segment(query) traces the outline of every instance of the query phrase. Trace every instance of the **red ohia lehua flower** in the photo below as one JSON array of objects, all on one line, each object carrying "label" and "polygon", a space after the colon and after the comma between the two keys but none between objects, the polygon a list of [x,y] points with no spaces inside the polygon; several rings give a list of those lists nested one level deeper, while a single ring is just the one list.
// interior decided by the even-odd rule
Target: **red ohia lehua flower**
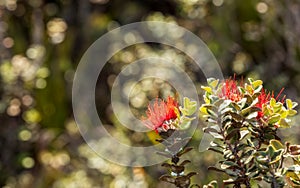
[{"label": "red ohia lehua flower", "polygon": [[221,88],[221,92],[219,96],[219,97],[223,98],[236,102],[241,100],[242,98],[242,94],[239,90],[238,87],[237,82],[234,77],[234,79],[228,78],[230,79],[226,79]]},{"label": "red ohia lehua flower", "polygon": [[258,97],[258,104],[257,102],[256,107],[260,108],[262,110],[258,111],[258,114],[256,118],[259,119],[263,117],[263,113],[262,109],[263,105],[269,102],[270,100],[270,93],[266,94],[264,89],[262,89],[260,95]]},{"label": "red ohia lehua flower", "polygon": [[146,113],[147,114],[147,118],[143,120],[143,123],[149,128],[156,131],[157,133],[161,131],[166,131],[171,128],[173,128],[172,121],[176,119],[177,117],[176,111],[179,111],[178,106],[178,102],[172,97],[168,97],[166,101],[160,100],[157,98],[151,103],[148,105],[148,109]]},{"label": "red ohia lehua flower", "polygon": [[[258,104],[257,102],[256,107],[260,108],[262,110],[258,111],[257,119],[259,119],[263,117],[264,115],[262,109],[264,104],[270,103],[268,102],[272,99],[270,98],[274,98],[274,93],[273,91],[271,95],[270,92],[267,94],[264,89],[262,89],[260,95],[258,97]],[[276,97],[275,100],[278,101],[280,96],[282,93],[284,89],[285,88],[282,88]],[[285,95],[281,100],[281,102],[283,102],[285,98]]]}]

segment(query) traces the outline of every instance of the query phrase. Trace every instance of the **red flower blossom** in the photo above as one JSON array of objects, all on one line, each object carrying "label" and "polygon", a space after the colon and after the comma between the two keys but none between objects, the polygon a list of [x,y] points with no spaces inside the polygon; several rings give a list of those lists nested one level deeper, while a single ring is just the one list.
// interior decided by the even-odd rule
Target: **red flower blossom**
[{"label": "red flower blossom", "polygon": [[223,98],[236,102],[242,99],[242,94],[239,90],[237,84],[237,82],[234,77],[234,79],[226,79],[222,86],[221,91],[220,97]]},{"label": "red flower blossom", "polygon": [[258,111],[257,119],[259,119],[263,117],[263,113],[262,109],[263,105],[269,102],[271,97],[269,92],[267,95],[264,90],[263,88],[259,96],[258,97],[258,104],[257,102],[256,107],[260,108],[262,110]]},{"label": "red flower blossom", "polygon": [[177,118],[176,111],[175,113],[176,108],[178,111],[178,103],[174,98],[170,97],[168,97],[167,101],[160,100],[156,99],[154,102],[149,104],[148,109],[146,113],[147,115],[147,119],[143,120],[143,123],[149,128],[156,131],[157,133],[161,127],[164,130],[168,130],[170,127],[170,120],[173,120]]},{"label": "red flower blossom", "polygon": [[[257,119],[259,119],[263,117],[264,115],[262,109],[263,105],[268,103],[272,97],[273,99],[274,97],[274,93],[270,94],[270,91],[267,95],[264,89],[263,88],[259,96],[258,97],[258,104],[257,102],[256,107],[260,108],[262,110],[258,111]],[[278,101],[280,96],[284,89],[285,88],[282,88],[279,93],[275,99],[277,101]],[[281,100],[281,102],[283,102],[285,98],[285,95]]]}]

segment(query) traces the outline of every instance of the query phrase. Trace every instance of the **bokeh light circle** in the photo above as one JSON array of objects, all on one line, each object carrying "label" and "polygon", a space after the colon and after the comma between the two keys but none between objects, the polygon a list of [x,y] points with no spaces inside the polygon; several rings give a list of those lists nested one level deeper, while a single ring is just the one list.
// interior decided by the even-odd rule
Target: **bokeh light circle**
[{"label": "bokeh light circle", "polygon": [[[149,21],[145,22],[139,22],[126,25],[115,29],[105,34],[97,40],[90,46],[81,59],[75,74],[72,91],[72,101],[74,116],[82,136],[89,146],[100,156],[114,163],[126,166],[147,166],[157,164],[167,159],[156,154],[157,151],[161,144],[145,147],[134,147],[121,142],[116,138],[109,134],[103,125],[98,115],[95,103],[95,90],[98,77],[104,66],[113,55],[125,48],[132,45],[150,42],[171,46],[183,52],[193,60],[204,74],[206,78],[213,77],[220,79],[224,78],[223,77],[221,70],[216,60],[208,48],[199,37],[184,28],[172,23]],[[147,68],[147,66],[156,66],[157,70],[161,69],[163,66],[167,66],[169,72],[176,75],[174,78],[157,74],[142,74],[139,77],[131,76],[136,82],[147,77],[158,77],[171,83],[179,93],[181,98],[185,96],[195,100],[199,105],[198,95],[195,86],[184,71],[177,67],[167,60],[153,57],[149,57],[130,64],[129,66],[138,65],[142,70]],[[118,109],[118,101],[128,105],[128,101],[116,100],[122,95],[114,90],[112,92],[112,104],[114,113],[117,115],[122,109]],[[189,134],[192,134],[197,127],[197,121],[194,121],[190,128]],[[127,127],[136,131],[144,132],[146,129],[131,126]],[[113,85],[118,87],[118,78]],[[126,126],[129,122],[120,119]],[[142,127],[138,121],[137,121],[137,127]],[[118,77],[122,79],[122,71]],[[125,94],[124,99],[129,98]]]},{"label": "bokeh light circle", "polygon": [[[120,123],[128,128],[137,132],[148,132],[149,130],[146,126],[145,127],[140,119],[135,117],[130,108],[129,96],[130,92],[124,92],[124,83],[132,82],[130,91],[133,90],[134,85],[144,79],[151,78],[157,78],[167,82],[174,87],[174,88],[178,93],[180,99],[183,100],[183,97],[187,97],[194,100],[198,100],[197,93],[195,86],[193,82],[183,69],[173,63],[169,60],[165,58],[155,57],[146,57],[138,60],[130,64],[120,72],[116,78],[112,88],[111,95],[111,100],[112,108],[116,117]],[[134,66],[137,71],[133,74],[129,74],[132,66]]]}]

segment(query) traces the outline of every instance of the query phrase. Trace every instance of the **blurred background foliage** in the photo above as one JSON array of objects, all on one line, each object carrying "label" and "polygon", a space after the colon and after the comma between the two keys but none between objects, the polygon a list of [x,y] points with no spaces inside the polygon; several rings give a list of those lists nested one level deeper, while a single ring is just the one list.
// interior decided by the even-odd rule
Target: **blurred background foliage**
[{"label": "blurred background foliage", "polygon": [[[201,38],[208,46],[219,62],[225,77],[236,74],[238,78],[251,77],[264,80],[265,87],[276,92],[285,87],[284,93],[294,100],[299,102],[300,82],[300,2],[296,0],[254,0],[248,1],[234,0],[34,0],[0,0],[0,150],[0,186],[5,188],[20,187],[82,187],[86,188],[93,187],[170,187],[156,179],[165,171],[158,165],[142,168],[132,168],[122,167],[100,158],[86,144],[81,137],[73,118],[71,104],[71,90],[73,77],[78,63],[85,50],[103,34],[119,26],[138,21],[155,20],[175,23],[190,30]],[[206,81],[202,72],[194,68],[190,59],[175,49],[162,45],[141,44],[129,47],[116,54],[109,62],[99,76],[96,93],[96,98],[99,115],[111,133],[130,144],[150,143],[153,134],[135,133],[123,127],[115,118],[110,105],[110,90],[117,75],[127,65],[145,56],[154,55],[166,57],[181,67],[188,73],[198,86]],[[172,86],[159,79],[150,79],[139,82],[130,93],[130,105],[134,114],[139,117],[143,114],[149,101],[157,96],[165,97],[176,92]],[[206,170],[208,166],[215,163],[217,156],[210,152],[200,153],[196,149],[187,156],[194,162],[188,167],[199,173],[193,180],[202,185],[213,179],[221,180],[222,176]],[[281,133],[285,139],[298,144],[300,131],[296,125],[300,122],[299,115],[294,120],[294,127]],[[202,133],[199,128],[190,145],[198,147]],[[128,32],[125,36],[129,40],[135,35]],[[198,127],[204,127],[201,122]]]}]

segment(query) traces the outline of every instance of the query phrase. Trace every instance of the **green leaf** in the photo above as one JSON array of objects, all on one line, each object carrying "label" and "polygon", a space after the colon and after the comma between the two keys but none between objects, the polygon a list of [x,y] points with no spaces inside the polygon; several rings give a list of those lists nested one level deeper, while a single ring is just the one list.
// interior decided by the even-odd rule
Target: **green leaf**
[{"label": "green leaf", "polygon": [[243,109],[248,99],[246,98],[242,98],[237,104],[239,105],[240,109]]},{"label": "green leaf", "polygon": [[251,106],[244,109],[241,111],[241,115],[245,115],[251,111],[251,107]]},{"label": "green leaf", "polygon": [[259,112],[254,112],[250,113],[249,115],[247,115],[246,119],[253,119],[257,117],[258,113]]},{"label": "green leaf", "polygon": [[215,129],[210,127],[207,127],[203,128],[203,130],[205,133],[216,132],[214,133],[219,133],[218,130]]},{"label": "green leaf", "polygon": [[246,92],[244,88],[242,87],[238,87],[239,92],[243,94],[247,93]]},{"label": "green leaf", "polygon": [[189,128],[190,125],[193,119],[194,121],[195,117],[194,118],[182,117],[180,120],[180,126],[179,124],[180,129],[185,129]]},{"label": "green leaf", "polygon": [[286,99],[286,104],[288,109],[292,109],[293,108],[293,104],[291,99]]},{"label": "green leaf", "polygon": [[254,93],[260,93],[263,87],[261,84],[260,87],[259,85],[256,89],[255,87]]},{"label": "green leaf", "polygon": [[276,114],[278,113],[274,114],[270,117],[268,122],[269,124],[273,124],[279,121],[281,117],[280,114]]},{"label": "green leaf", "polygon": [[203,188],[217,188],[218,186],[218,184],[216,180],[212,180],[214,181],[209,182],[209,184],[203,186]]},{"label": "green leaf", "polygon": [[275,139],[275,134],[271,132],[267,133],[265,133],[264,138],[268,140]]},{"label": "green leaf", "polygon": [[206,108],[208,112],[208,110],[210,110],[216,112],[218,111],[216,110],[218,110],[216,106],[211,104],[203,104],[202,106]]},{"label": "green leaf", "polygon": [[254,99],[251,104],[250,106],[255,106],[259,101],[258,97],[253,97]]},{"label": "green leaf", "polygon": [[257,181],[253,180],[255,179],[250,179],[251,188],[260,188],[260,186]]},{"label": "green leaf", "polygon": [[276,104],[276,100],[273,98],[271,98],[270,102],[270,106],[274,107]]},{"label": "green leaf", "polygon": [[219,80],[214,78],[208,78],[207,81],[209,86],[213,87],[211,88],[216,88],[219,82]]},{"label": "green leaf", "polygon": [[232,118],[233,119],[237,122],[240,122],[244,120],[244,118],[237,113],[232,112],[228,112],[228,113]]},{"label": "green leaf", "polygon": [[210,147],[207,149],[215,152],[218,153],[223,154],[223,150],[217,147]]},{"label": "green leaf", "polygon": [[282,110],[285,110],[285,108],[284,108],[282,103],[278,102],[273,106],[273,109],[274,113],[281,113]]},{"label": "green leaf", "polygon": [[250,106],[242,110],[240,114],[244,116],[245,116],[250,113],[257,112],[261,110],[260,108],[254,106]]},{"label": "green leaf", "polygon": [[282,149],[278,149],[280,150],[274,151],[274,153],[272,155],[272,161],[269,163],[272,164],[278,162],[279,162],[279,159],[280,161],[284,152],[284,150]]},{"label": "green leaf", "polygon": [[[270,145],[266,148],[268,149],[264,152],[257,152],[262,156],[259,156],[257,157],[258,161],[264,161],[261,159],[263,159],[267,158],[268,160],[266,161],[270,163],[268,164],[273,164],[277,162],[281,159],[284,152],[284,149],[281,149],[275,150],[276,149],[272,146]],[[267,154],[267,155],[265,158],[264,155]]]},{"label": "green leaf", "polygon": [[184,98],[184,103],[186,106],[184,107],[188,109],[188,114],[186,115],[190,116],[192,115],[196,112],[197,106],[197,102],[195,101],[191,101],[189,98],[185,97]]},{"label": "green leaf", "polygon": [[294,108],[299,104],[297,102],[293,102],[293,104],[292,108]]},{"label": "green leaf", "polygon": [[263,84],[263,81],[259,80],[255,80],[257,81],[253,81],[252,84],[252,85],[254,88],[255,89]]},{"label": "green leaf", "polygon": [[281,128],[290,128],[290,126],[287,122],[286,119],[280,119],[279,123],[278,123]]},{"label": "green leaf", "polygon": [[231,161],[224,161],[221,165],[220,167],[223,169],[227,169],[235,167],[239,167],[237,164]]},{"label": "green leaf", "polygon": [[284,149],[284,147],[280,141],[273,139],[271,141],[270,139],[270,144],[275,150]]},{"label": "green leaf", "polygon": [[268,171],[269,169],[268,163],[267,162],[264,164],[258,164],[257,166],[259,169],[260,170]]},{"label": "green leaf", "polygon": [[207,109],[208,114],[216,118],[219,116],[213,111],[214,110],[209,109]]},{"label": "green leaf", "polygon": [[253,103],[253,98],[248,94],[244,94],[244,98],[246,98],[246,103],[250,105],[251,104]]},{"label": "green leaf", "polygon": [[209,93],[212,93],[212,88],[207,86],[201,86],[202,89]]},{"label": "green leaf", "polygon": [[287,117],[289,112],[287,111],[289,110],[282,110],[280,114],[281,118],[283,119]]},{"label": "green leaf", "polygon": [[[234,184],[238,182],[238,180],[233,180],[235,179],[229,178],[231,179],[223,180],[224,185]],[[235,174],[231,176],[237,176]],[[227,185],[226,187],[228,187]],[[226,171],[226,173],[227,173],[227,172]]]},{"label": "green leaf", "polygon": [[233,154],[230,150],[225,150],[223,153],[223,157],[226,159],[231,159],[235,158]]},{"label": "green leaf", "polygon": [[240,132],[241,138],[240,136],[240,140],[244,139],[250,132],[247,130],[241,130]]},{"label": "green leaf", "polygon": [[224,101],[225,100],[220,98],[214,102],[215,107],[216,106],[220,106]]},{"label": "green leaf", "polygon": [[211,100],[207,92],[206,91],[205,95],[203,95],[204,100],[205,104],[211,104]]},{"label": "green leaf", "polygon": [[230,100],[224,100],[220,105],[219,107],[219,111],[221,111],[226,108],[230,105],[232,101]]},{"label": "green leaf", "polygon": [[260,175],[260,170],[255,170],[258,168],[253,169],[256,171],[250,173],[249,176],[252,180],[256,179],[260,179],[261,181],[261,179],[262,178],[257,176]]},{"label": "green leaf", "polygon": [[249,164],[247,163],[251,162],[254,157],[254,155],[249,155],[251,156],[247,157],[244,163],[245,164]]},{"label": "green leaf", "polygon": [[288,168],[287,170],[289,171],[298,172],[299,174],[300,170],[300,165],[293,165],[289,167]]},{"label": "green leaf", "polygon": [[232,101],[231,106],[236,110],[234,111],[239,111],[241,108],[237,103],[233,102]]},{"label": "green leaf", "polygon": [[225,140],[229,140],[235,136],[238,135],[239,137],[239,130],[241,129],[237,128],[233,128],[235,129],[230,130],[230,132],[228,132],[225,138]]},{"label": "green leaf", "polygon": [[269,158],[267,157],[261,156],[257,156],[256,159],[257,162],[263,165],[268,165],[269,163]]},{"label": "green leaf", "polygon": [[226,147],[224,146],[212,141],[210,144],[211,147],[215,147],[223,149]]},{"label": "green leaf", "polygon": [[250,147],[254,148],[255,146],[255,144],[251,141],[253,140],[247,139],[247,143]]},{"label": "green leaf", "polygon": [[248,93],[253,93],[254,90],[253,89],[251,85],[249,85],[245,84],[245,88]]},{"label": "green leaf", "polygon": [[[226,169],[225,172],[227,174],[230,176],[236,176],[234,177],[238,176],[239,173],[236,171],[228,169]],[[224,179],[223,183],[225,181]]]},{"label": "green leaf", "polygon": [[248,145],[244,143],[242,143],[238,145],[237,148],[238,151],[242,151],[243,150],[244,151],[246,147],[247,149]]},{"label": "green leaf", "polygon": [[295,110],[288,110],[288,114],[289,116],[293,116],[297,114],[297,111]]},{"label": "green leaf", "polygon": [[231,109],[233,108],[228,108],[230,107],[224,109],[220,112],[219,113],[219,114],[223,114],[234,111]]},{"label": "green leaf", "polygon": [[217,120],[216,120],[212,118],[208,118],[206,121],[210,123],[217,124]]},{"label": "green leaf", "polygon": [[221,134],[213,132],[210,132],[210,133],[214,138],[221,139],[223,140],[224,138]]},{"label": "green leaf", "polygon": [[263,177],[263,180],[266,181],[266,182],[271,184],[272,182],[272,178],[265,174]]},{"label": "green leaf", "polygon": [[207,109],[203,104],[199,109],[200,112],[204,114],[208,114]]}]

